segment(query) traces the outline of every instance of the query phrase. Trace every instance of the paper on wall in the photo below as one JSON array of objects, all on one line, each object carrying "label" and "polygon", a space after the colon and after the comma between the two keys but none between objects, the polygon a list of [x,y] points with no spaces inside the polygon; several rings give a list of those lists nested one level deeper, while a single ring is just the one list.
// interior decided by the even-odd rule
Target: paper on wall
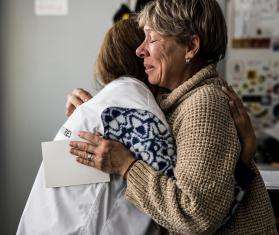
[{"label": "paper on wall", "polygon": [[278,30],[275,29],[278,21],[279,21],[279,0],[235,0],[234,7],[234,38],[243,38],[250,37],[250,38],[279,36],[278,34]]},{"label": "paper on wall", "polygon": [[34,5],[35,14],[39,16],[46,16],[51,15],[55,16],[62,15],[67,15],[68,13],[68,0],[35,0],[35,7]]}]

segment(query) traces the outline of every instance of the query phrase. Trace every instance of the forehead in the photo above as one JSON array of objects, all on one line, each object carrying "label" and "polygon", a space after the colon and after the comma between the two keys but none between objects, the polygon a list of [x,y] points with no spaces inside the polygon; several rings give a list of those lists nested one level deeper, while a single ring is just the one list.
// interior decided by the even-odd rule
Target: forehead
[{"label": "forehead", "polygon": [[173,37],[164,35],[161,34],[148,25],[145,25],[143,28],[145,35],[148,36],[151,34],[151,35],[155,35],[158,36],[165,41],[175,41]]},{"label": "forehead", "polygon": [[148,25],[146,25],[142,28],[146,31],[151,30],[151,27]]},{"label": "forehead", "polygon": [[151,32],[155,32],[149,25],[145,25],[143,28],[143,29],[146,34]]}]

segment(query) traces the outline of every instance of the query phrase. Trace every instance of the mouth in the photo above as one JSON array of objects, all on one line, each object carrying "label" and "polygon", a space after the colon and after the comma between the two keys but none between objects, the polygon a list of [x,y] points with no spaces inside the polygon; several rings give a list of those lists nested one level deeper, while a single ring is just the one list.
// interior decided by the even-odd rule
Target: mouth
[{"label": "mouth", "polygon": [[155,67],[149,64],[144,64],[146,74],[147,73],[148,74],[153,71]]}]

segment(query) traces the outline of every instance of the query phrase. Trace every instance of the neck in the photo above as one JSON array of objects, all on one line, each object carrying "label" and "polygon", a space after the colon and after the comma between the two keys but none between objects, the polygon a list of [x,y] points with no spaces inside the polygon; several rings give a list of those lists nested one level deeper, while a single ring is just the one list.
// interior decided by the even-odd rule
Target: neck
[{"label": "neck", "polygon": [[195,61],[193,60],[185,69],[184,74],[178,78],[176,83],[173,83],[171,87],[168,88],[171,90],[173,90],[181,85],[186,81],[192,77],[198,72],[202,69],[208,65],[205,62],[201,61]]}]

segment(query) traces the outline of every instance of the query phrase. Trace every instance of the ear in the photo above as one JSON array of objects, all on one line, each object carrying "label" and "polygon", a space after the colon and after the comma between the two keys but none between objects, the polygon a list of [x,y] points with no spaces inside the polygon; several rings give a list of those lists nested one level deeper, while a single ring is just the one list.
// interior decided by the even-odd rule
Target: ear
[{"label": "ear", "polygon": [[190,40],[190,41],[186,50],[185,57],[185,59],[189,59],[192,60],[197,54],[200,48],[200,37],[197,35],[193,35]]}]

